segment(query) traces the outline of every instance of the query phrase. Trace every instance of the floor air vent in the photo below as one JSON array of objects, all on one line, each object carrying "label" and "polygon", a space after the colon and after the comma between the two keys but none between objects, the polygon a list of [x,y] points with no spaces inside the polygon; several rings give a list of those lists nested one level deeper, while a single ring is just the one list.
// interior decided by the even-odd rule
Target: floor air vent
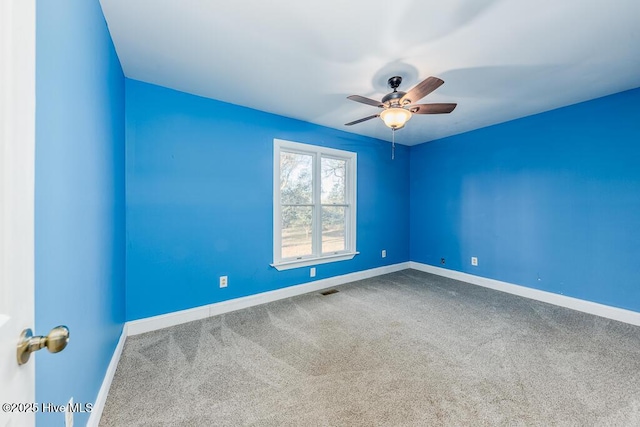
[{"label": "floor air vent", "polygon": [[339,291],[335,289],[331,289],[331,290],[322,291],[321,294],[321,295],[325,296],[333,294],[340,292]]}]

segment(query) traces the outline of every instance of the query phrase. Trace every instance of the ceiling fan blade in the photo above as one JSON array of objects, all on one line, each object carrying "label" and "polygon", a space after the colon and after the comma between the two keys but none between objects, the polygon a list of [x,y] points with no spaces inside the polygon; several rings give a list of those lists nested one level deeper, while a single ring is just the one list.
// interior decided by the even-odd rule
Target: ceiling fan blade
[{"label": "ceiling fan blade", "polygon": [[421,82],[415,86],[405,94],[402,98],[400,102],[402,104],[409,103],[413,103],[421,99],[435,90],[442,85],[444,81],[436,77],[431,76]]},{"label": "ceiling fan blade", "polygon": [[361,119],[350,122],[345,124],[345,126],[349,126],[363,122],[375,118],[379,117],[379,115],[373,115]]},{"label": "ceiling fan blade", "polygon": [[431,104],[417,104],[404,107],[415,114],[443,114],[450,113],[456,108],[457,104],[455,103],[435,103]]},{"label": "ceiling fan blade", "polygon": [[381,108],[385,107],[384,106],[380,101],[377,101],[372,99],[357,95],[353,95],[346,97],[350,100],[374,106]]}]

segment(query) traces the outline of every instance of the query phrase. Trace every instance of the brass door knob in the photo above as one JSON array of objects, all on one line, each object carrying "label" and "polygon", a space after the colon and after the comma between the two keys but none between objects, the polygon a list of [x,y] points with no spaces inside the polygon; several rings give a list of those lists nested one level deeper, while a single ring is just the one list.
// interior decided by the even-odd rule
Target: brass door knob
[{"label": "brass door knob", "polygon": [[20,336],[17,348],[17,360],[19,365],[27,363],[30,357],[31,353],[39,350],[45,347],[52,353],[56,353],[62,351],[68,344],[70,334],[68,327],[60,325],[54,328],[45,336],[33,336],[33,331],[29,328],[23,330]]}]

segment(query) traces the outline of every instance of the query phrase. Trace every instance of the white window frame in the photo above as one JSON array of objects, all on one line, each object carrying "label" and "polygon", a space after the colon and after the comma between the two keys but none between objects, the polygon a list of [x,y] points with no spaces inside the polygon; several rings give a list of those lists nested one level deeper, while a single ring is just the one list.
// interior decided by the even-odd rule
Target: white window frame
[{"label": "white window frame", "polygon": [[[290,269],[352,259],[357,254],[356,243],[357,159],[357,153],[278,139],[274,139],[273,198],[273,261],[270,265],[280,271]],[[295,258],[282,258],[281,202],[280,185],[280,160],[281,152],[305,154],[313,156],[313,204],[314,208],[313,227],[312,255]],[[322,254],[322,231],[321,214],[322,210],[321,195],[321,157],[338,159],[346,161],[346,173],[345,204],[347,208],[345,230],[345,250]]]}]

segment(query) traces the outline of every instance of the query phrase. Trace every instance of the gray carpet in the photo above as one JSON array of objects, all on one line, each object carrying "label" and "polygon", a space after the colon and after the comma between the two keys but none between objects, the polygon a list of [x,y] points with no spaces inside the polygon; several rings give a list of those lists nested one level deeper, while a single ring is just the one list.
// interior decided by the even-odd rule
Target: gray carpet
[{"label": "gray carpet", "polygon": [[412,270],[407,270],[337,287],[339,293],[327,296],[313,293],[128,338],[106,404],[100,426],[382,426],[495,425],[640,426],[640,328]]}]

